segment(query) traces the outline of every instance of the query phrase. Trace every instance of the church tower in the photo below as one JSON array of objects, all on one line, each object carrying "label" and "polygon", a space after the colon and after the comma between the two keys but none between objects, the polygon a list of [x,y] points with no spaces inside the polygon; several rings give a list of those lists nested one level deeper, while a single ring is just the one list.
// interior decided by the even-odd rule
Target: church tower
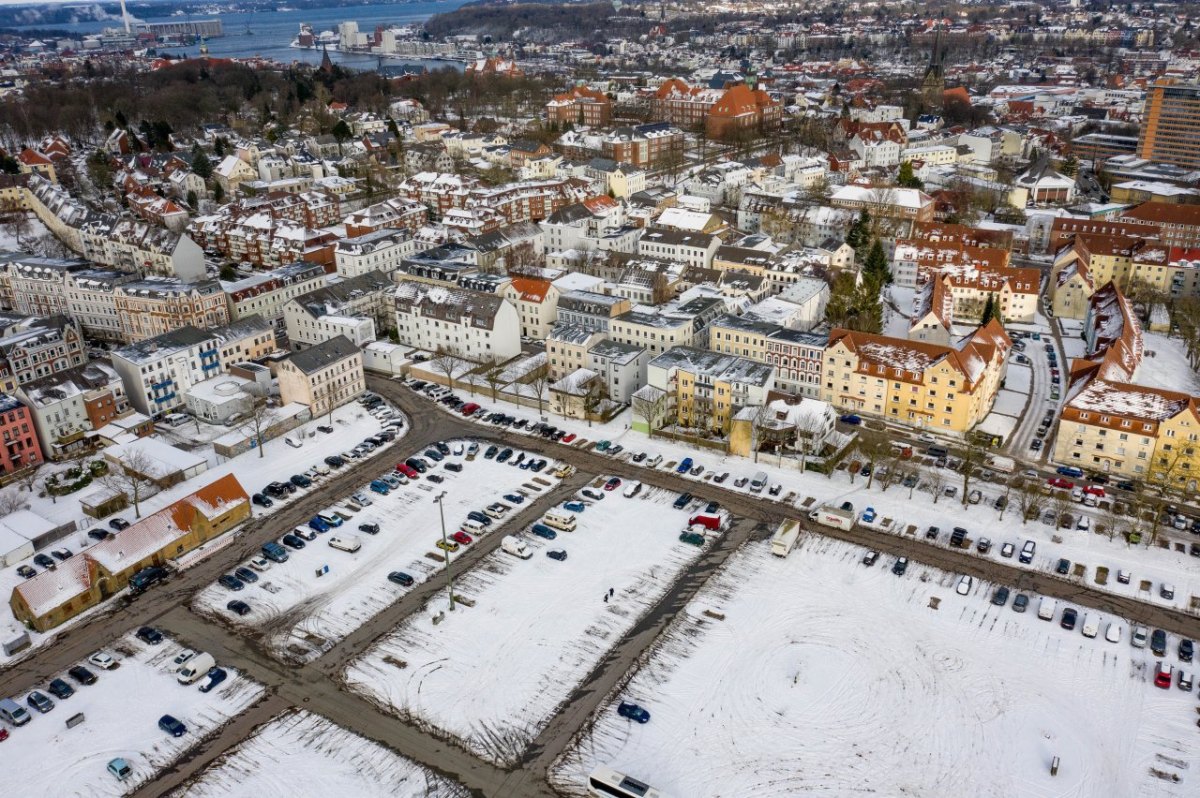
[{"label": "church tower", "polygon": [[925,71],[921,87],[921,94],[927,109],[940,108],[943,101],[943,94],[945,90],[945,80],[944,63],[946,52],[942,47],[940,41],[940,26],[935,32],[935,36],[929,63]]}]

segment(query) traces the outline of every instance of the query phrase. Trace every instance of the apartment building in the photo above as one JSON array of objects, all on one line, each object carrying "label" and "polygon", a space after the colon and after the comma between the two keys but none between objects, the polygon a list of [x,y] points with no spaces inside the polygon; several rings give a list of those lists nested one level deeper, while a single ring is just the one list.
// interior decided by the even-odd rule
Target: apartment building
[{"label": "apartment building", "polygon": [[934,213],[934,203],[931,197],[918,189],[891,187],[878,188],[855,185],[847,185],[839,188],[830,196],[830,206],[858,211],[867,210],[873,217],[918,222],[932,222]]},{"label": "apartment building", "polygon": [[523,337],[543,341],[557,320],[560,291],[548,278],[540,277],[522,276],[515,274],[502,287],[499,294],[517,309]]},{"label": "apartment building", "polygon": [[365,392],[365,380],[362,351],[344,336],[337,336],[295,353],[279,363],[276,374],[280,390],[280,400],[284,404],[295,402],[308,406],[314,418],[329,413]]},{"label": "apartment building", "polygon": [[1011,341],[999,323],[993,320],[955,347],[839,329],[832,331],[823,359],[822,376],[824,383],[822,399],[845,411],[883,418],[914,427],[964,434],[982,420],[990,410],[1005,375]]},{"label": "apartment building", "polygon": [[300,261],[234,281],[222,281],[220,284],[228,302],[230,320],[235,321],[252,316],[259,316],[273,324],[278,338],[286,337],[286,326],[283,307],[293,299],[316,290],[326,284],[328,278],[323,266],[305,261]]},{"label": "apartment building", "polygon": [[1076,234],[1059,252],[1052,267],[1050,282],[1052,304],[1055,314],[1067,318],[1080,319],[1084,317],[1092,294],[1100,287],[1112,282],[1124,290],[1134,285],[1149,287],[1171,297],[1195,296],[1200,294],[1200,272],[1196,269],[1200,260],[1200,250],[1185,250],[1171,246],[1160,240],[1121,235]]},{"label": "apartment building", "polygon": [[728,435],[734,417],[744,408],[763,406],[774,383],[774,368],[768,364],[745,358],[683,346],[673,348],[654,357],[647,365],[647,386],[662,392],[666,401],[664,419],[683,427],[724,435]]},{"label": "apartment building", "polygon": [[347,236],[352,238],[369,234],[384,229],[405,229],[414,233],[428,222],[429,212],[425,205],[413,199],[396,197],[372,205],[347,215],[344,221]]},{"label": "apartment building", "polygon": [[36,426],[29,408],[14,396],[0,393],[0,477],[42,464],[44,457],[37,435]]},{"label": "apartment building", "polygon": [[545,346],[547,370],[551,381],[558,381],[577,371],[588,367],[588,350],[601,341],[607,340],[607,333],[597,330],[576,325],[559,322],[551,330],[545,338]]},{"label": "apartment building", "polygon": [[1147,224],[1158,228],[1160,241],[1167,246],[1185,249],[1200,249],[1200,205],[1148,202],[1121,212],[1115,219],[1120,222]]},{"label": "apartment building", "polygon": [[569,326],[578,326],[590,331],[608,332],[613,320],[632,310],[632,303],[629,298],[582,290],[562,291],[558,301],[558,323]]},{"label": "apartment building", "polygon": [[207,328],[223,325],[229,321],[229,311],[225,296],[218,281],[212,280],[190,283],[167,278],[148,278],[117,285],[113,294],[116,314],[121,323],[123,340],[134,342],[166,333],[185,325]]},{"label": "apartment building", "polygon": [[1193,83],[1183,83],[1173,78],[1162,78],[1148,88],[1141,128],[1139,132],[1137,152],[1138,157],[1157,163],[1165,163],[1191,169],[1200,169],[1200,85]]},{"label": "apartment building", "polygon": [[107,361],[96,361],[37,379],[19,387],[14,395],[29,408],[43,453],[50,461],[72,457],[76,452],[89,450],[97,444],[95,432],[114,420],[129,414],[130,408],[121,377]]},{"label": "apartment building", "polygon": [[395,293],[396,330],[401,344],[430,352],[445,352],[468,361],[483,363],[502,363],[521,353],[521,322],[515,306],[501,297],[488,293],[404,281],[398,286]]},{"label": "apartment building", "polygon": [[381,228],[374,231],[338,241],[334,250],[334,261],[338,275],[348,278],[374,271],[390,274],[400,268],[402,259],[415,254],[419,248],[409,229]]},{"label": "apartment building", "polygon": [[612,101],[603,92],[584,86],[573,86],[566,92],[555,95],[545,106],[545,115],[547,122],[561,127],[568,124],[577,126],[598,127],[607,125],[610,121]]},{"label": "apartment building", "polygon": [[30,317],[0,313],[0,391],[11,393],[20,385],[81,365],[87,361],[82,332],[78,324],[65,316],[43,317]]},{"label": "apartment building", "polygon": [[676,161],[682,162],[685,143],[684,131],[667,122],[657,122],[643,125],[618,127],[601,139],[600,143],[602,155],[615,161],[644,168],[663,165]]},{"label": "apartment building", "polygon": [[195,385],[221,373],[223,368],[220,358],[221,342],[217,336],[189,324],[168,332],[127,345],[110,353],[112,367],[121,378],[130,403],[136,410],[157,419],[184,406],[184,394]]},{"label": "apartment building", "polygon": [[392,295],[395,285],[389,275],[378,271],[369,271],[361,275],[327,285],[291,300],[284,305],[284,318],[289,342],[292,348],[298,351],[342,335],[359,347],[376,339],[390,324],[392,317]]},{"label": "apartment building", "polygon": [[637,254],[643,257],[672,261],[703,268],[710,268],[716,252],[722,242],[716,235],[694,232],[684,232],[660,228],[649,228],[638,241]]}]

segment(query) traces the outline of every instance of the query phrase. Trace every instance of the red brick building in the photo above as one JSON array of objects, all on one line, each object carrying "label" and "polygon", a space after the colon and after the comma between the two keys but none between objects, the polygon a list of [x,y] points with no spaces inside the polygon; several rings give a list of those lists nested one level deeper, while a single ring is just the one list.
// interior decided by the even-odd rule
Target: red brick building
[{"label": "red brick building", "polygon": [[611,118],[611,100],[602,92],[583,86],[577,86],[564,93],[556,95],[547,104],[545,110],[547,121],[562,126],[567,123],[592,127],[606,126]]}]

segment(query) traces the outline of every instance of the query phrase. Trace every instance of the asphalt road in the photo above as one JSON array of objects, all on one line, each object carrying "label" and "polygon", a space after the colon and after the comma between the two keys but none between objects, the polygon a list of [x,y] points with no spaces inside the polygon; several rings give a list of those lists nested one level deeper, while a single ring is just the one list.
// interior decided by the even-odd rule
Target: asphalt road
[{"label": "asphalt road", "polygon": [[[746,539],[767,537],[781,520],[798,512],[765,497],[753,496],[531,436],[467,422],[391,380],[370,377],[367,384],[406,412],[412,425],[406,438],[366,461],[358,461],[295,502],[237,532],[236,541],[134,601],[120,600],[109,610],[61,634],[55,642],[0,673],[0,695],[15,695],[47,681],[130,629],[143,624],[156,624],[193,648],[209,651],[223,664],[238,668],[266,687],[265,698],[189,752],[185,759],[134,795],[159,796],[184,783],[247,736],[254,728],[289,707],[305,708],[463,784],[479,796],[553,796],[545,780],[547,769],[585,726],[590,716],[709,578]],[[693,564],[568,697],[513,770],[498,769],[414,723],[398,719],[347,690],[340,677],[346,665],[410,615],[446,609],[446,585],[440,574],[407,593],[309,664],[286,664],[267,654],[258,639],[190,610],[191,597],[222,573],[256,553],[262,542],[279,536],[411,452],[418,452],[434,441],[459,437],[502,443],[573,464],[579,473],[539,498],[463,553],[453,564],[464,571],[499,546],[504,530],[524,525],[598,475],[611,474],[720,501],[735,519],[730,531]],[[992,583],[1052,596],[1084,608],[1090,607],[1200,640],[1200,617],[1100,591],[1078,582],[926,542],[922,537],[878,533],[859,528],[845,531],[810,525],[806,534],[828,536]]]}]

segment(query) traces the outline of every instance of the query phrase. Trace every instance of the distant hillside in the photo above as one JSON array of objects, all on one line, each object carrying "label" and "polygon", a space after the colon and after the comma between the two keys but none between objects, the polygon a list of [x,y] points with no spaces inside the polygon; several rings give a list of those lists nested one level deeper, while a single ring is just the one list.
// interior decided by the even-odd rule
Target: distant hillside
[{"label": "distant hillside", "polygon": [[[425,24],[426,29],[434,38],[449,35],[472,35],[489,36],[494,40],[509,40],[517,31],[526,30],[537,31],[544,35],[554,34],[566,38],[584,38],[594,30],[611,28],[607,21],[616,13],[611,2],[603,2],[562,4],[553,2],[528,2],[498,5],[483,3],[463,6],[453,11],[431,17]],[[544,36],[524,36],[527,39],[540,39]]]}]

